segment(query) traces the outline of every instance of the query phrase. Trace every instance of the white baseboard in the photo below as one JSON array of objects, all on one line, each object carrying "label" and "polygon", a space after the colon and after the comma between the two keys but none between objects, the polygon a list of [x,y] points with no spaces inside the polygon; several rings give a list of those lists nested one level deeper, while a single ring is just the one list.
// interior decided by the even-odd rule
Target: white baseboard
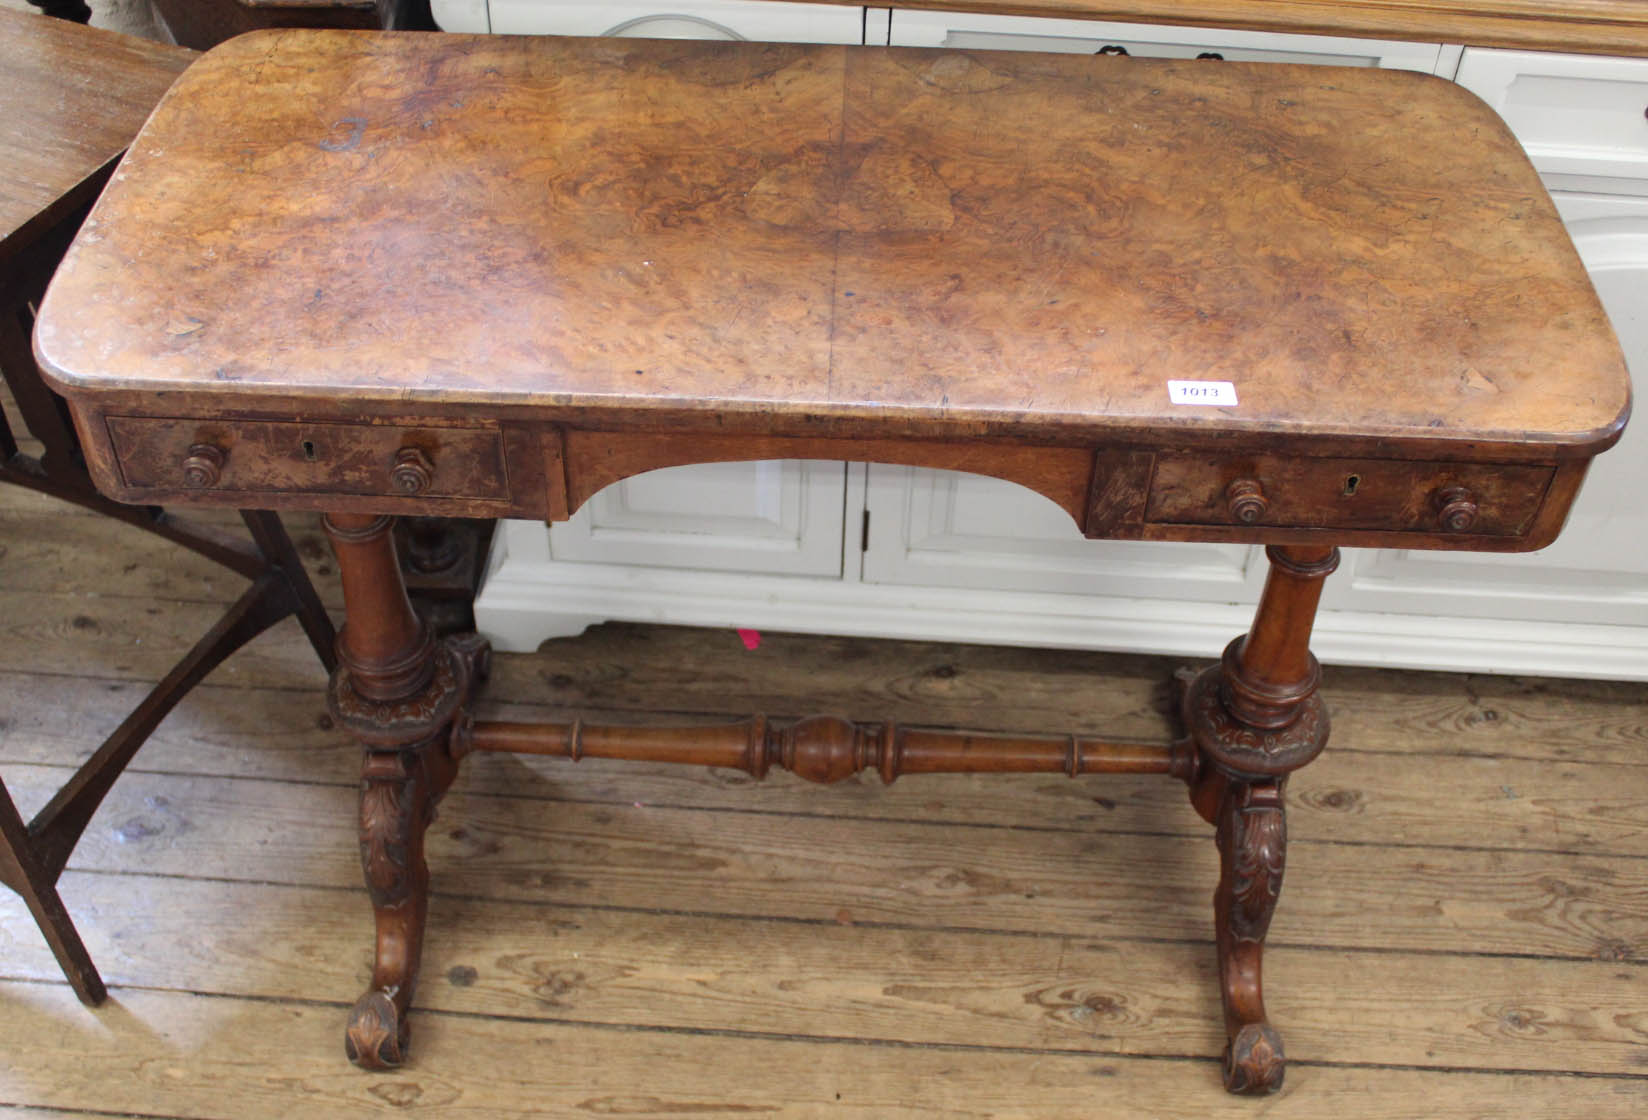
[{"label": "white baseboard", "polygon": [[[1244,604],[882,585],[822,579],[528,560],[499,551],[475,605],[478,628],[502,651],[529,652],[549,638],[575,634],[594,623],[611,620],[1042,647],[1089,649],[1211,658],[1250,623],[1252,608]],[[1415,669],[1648,681],[1648,630],[1642,627],[1324,610],[1317,617],[1312,648],[1324,663]]]}]

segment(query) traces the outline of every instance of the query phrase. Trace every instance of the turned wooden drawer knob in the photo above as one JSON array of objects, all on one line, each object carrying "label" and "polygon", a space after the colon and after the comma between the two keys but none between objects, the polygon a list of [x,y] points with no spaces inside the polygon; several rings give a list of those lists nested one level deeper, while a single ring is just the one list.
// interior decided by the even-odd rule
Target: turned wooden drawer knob
[{"label": "turned wooden drawer knob", "polygon": [[1251,479],[1238,479],[1230,484],[1226,491],[1229,513],[1234,520],[1243,524],[1253,524],[1258,522],[1268,510],[1268,502],[1259,483]]},{"label": "turned wooden drawer knob", "polygon": [[223,467],[226,460],[226,453],[220,448],[212,444],[198,443],[190,446],[182,465],[183,483],[192,488],[204,488],[216,486],[220,480]]},{"label": "turned wooden drawer knob", "polygon": [[1475,499],[1467,488],[1460,486],[1448,486],[1439,491],[1436,500],[1442,529],[1451,532],[1466,532],[1474,524],[1479,512]]},{"label": "turned wooden drawer knob", "polygon": [[421,493],[429,488],[433,479],[433,464],[428,455],[419,449],[409,447],[398,450],[390,475],[393,487],[402,494],[413,495]]}]

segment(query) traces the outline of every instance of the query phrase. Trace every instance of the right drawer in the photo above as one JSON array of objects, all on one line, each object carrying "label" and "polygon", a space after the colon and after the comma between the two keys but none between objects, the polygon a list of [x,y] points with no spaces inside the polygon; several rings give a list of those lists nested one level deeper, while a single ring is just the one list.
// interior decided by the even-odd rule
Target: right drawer
[{"label": "right drawer", "polygon": [[1492,105],[1509,126],[1549,185],[1554,188],[1648,195],[1648,59],[1470,48],[1464,51],[1457,81]]},{"label": "right drawer", "polygon": [[1457,534],[1463,536],[1518,537],[1528,533],[1550,483],[1554,468],[1547,465],[1494,465],[1364,459],[1305,459],[1268,455],[1221,456],[1168,452],[1157,455],[1146,512],[1147,522],[1162,524],[1303,528]]}]

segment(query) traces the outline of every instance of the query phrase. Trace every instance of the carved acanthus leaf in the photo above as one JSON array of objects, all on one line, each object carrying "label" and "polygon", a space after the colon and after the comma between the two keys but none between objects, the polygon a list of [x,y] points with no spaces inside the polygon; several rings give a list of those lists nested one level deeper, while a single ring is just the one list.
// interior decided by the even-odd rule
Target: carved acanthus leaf
[{"label": "carved acanthus leaf", "polygon": [[1223,843],[1229,844],[1231,904],[1230,923],[1232,934],[1237,941],[1263,942],[1280,892],[1285,863],[1286,835],[1285,816],[1278,793],[1273,800],[1255,797],[1251,787],[1237,798],[1225,825],[1230,833]]},{"label": "carved acanthus leaf", "polygon": [[392,906],[406,900],[411,888],[408,841],[416,797],[414,786],[419,779],[417,762],[410,763],[401,752],[369,752],[363,772],[360,806],[360,843],[362,864],[369,892],[375,906]]}]

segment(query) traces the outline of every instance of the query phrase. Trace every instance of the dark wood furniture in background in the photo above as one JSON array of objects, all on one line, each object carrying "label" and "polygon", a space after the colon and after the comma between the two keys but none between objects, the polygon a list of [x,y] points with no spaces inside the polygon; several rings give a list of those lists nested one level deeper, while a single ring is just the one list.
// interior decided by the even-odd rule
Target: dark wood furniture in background
[{"label": "dark wood furniture in background", "polygon": [[[196,50],[204,50],[248,31],[276,28],[305,28],[435,30],[428,0],[149,0],[175,43]],[[83,0],[27,0],[47,15],[85,25],[93,12]]]},{"label": "dark wood furniture in background", "polygon": [[93,1005],[104,999],[105,988],[54,887],[82,832],[115,780],[160,721],[195,684],[243,644],[288,615],[297,615],[328,670],[335,664],[332,627],[276,514],[250,510],[242,513],[252,538],[245,542],[208,527],[180,522],[158,507],[122,505],[96,492],[63,403],[42,384],[28,343],[35,309],[51,274],[119,157],[159,98],[195,56],[193,52],[68,23],[0,9],[0,174],[0,369],[27,430],[45,449],[38,457],[22,453],[4,411],[0,409],[0,481],[27,487],[144,529],[206,556],[252,581],[247,590],[26,826],[0,782],[0,880],[23,896],[80,999]]},{"label": "dark wood furniture in background", "polygon": [[434,27],[427,0],[152,0],[155,10],[177,43],[201,51],[249,31],[276,28],[307,28],[428,30]]},{"label": "dark wood furniture in background", "polygon": [[[326,511],[348,609],[330,703],[364,747],[359,845],[377,923],[377,964],[346,1035],[354,1059],[378,1067],[403,1060],[428,898],[423,833],[464,755],[486,749],[791,770],[815,781],[942,771],[1161,772],[1185,781],[1223,856],[1214,907],[1232,1091],[1275,1090],[1284,1059],[1261,999],[1260,952],[1284,873],[1286,776],[1321,751],[1329,731],[1309,641],[1316,600],[1341,544],[1517,552],[1554,539],[1592,457],[1619,438],[1630,402],[1625,366],[1594,292],[1531,166],[1488,108],[1457,87],[1408,72],[874,48],[280,32],[242,39],[213,53],[179,83],[140,137],[49,291],[34,342],[51,381],[71,400],[99,487],[121,499]],[[1019,482],[1058,503],[1090,537],[1264,543],[1272,566],[1253,626],[1215,666],[1182,682],[1183,738],[1163,745],[1077,735],[991,737],[818,716],[782,726],[759,715],[729,727],[634,728],[476,721],[472,708],[488,652],[473,636],[438,640],[407,605],[390,532],[395,513],[563,519],[605,484],[664,465],[758,458],[839,458],[962,469]],[[1172,404],[1169,379],[1233,382],[1233,407]]]},{"label": "dark wood furniture in background", "polygon": [[85,24],[91,19],[92,9],[82,0],[28,0],[31,5],[41,10],[42,14],[70,22]]}]

